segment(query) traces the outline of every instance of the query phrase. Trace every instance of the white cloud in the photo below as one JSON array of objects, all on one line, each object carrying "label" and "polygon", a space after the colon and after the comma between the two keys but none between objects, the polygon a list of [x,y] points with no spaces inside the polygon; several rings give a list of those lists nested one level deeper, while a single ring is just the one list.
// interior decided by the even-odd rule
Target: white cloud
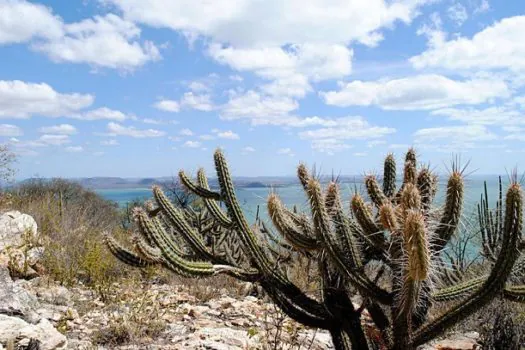
[{"label": "white cloud", "polygon": [[75,134],[77,133],[77,129],[72,125],[68,124],[61,124],[59,125],[49,126],[45,127],[41,127],[39,130],[40,133],[54,134],[71,135]]},{"label": "white cloud", "polygon": [[222,107],[221,118],[225,120],[229,120],[246,119],[250,121],[252,125],[281,124],[282,119],[287,116],[292,111],[298,108],[298,103],[294,100],[287,97],[276,97],[264,96],[252,90],[240,94],[235,92],[231,92],[229,101]]},{"label": "white cloud", "polygon": [[210,91],[210,87],[206,84],[200,81],[193,81],[188,84],[188,87],[191,91],[196,92],[208,92]]},{"label": "white cloud", "polygon": [[367,148],[372,148],[381,145],[386,144],[386,141],[384,140],[374,140],[367,142]]},{"label": "white cloud", "polygon": [[241,154],[245,154],[252,153],[256,151],[255,148],[254,148],[250,146],[247,146],[243,148],[242,147]]},{"label": "white cloud", "polygon": [[279,47],[245,48],[224,47],[218,44],[209,46],[209,54],[220,63],[226,64],[238,71],[253,71],[259,76],[272,82],[262,87],[263,91],[269,94],[279,96],[302,97],[311,89],[309,80],[318,81],[346,76],[351,72],[351,63],[353,51],[342,45],[307,44],[293,45],[287,49]]},{"label": "white cloud", "polygon": [[328,155],[332,155],[336,152],[339,152],[351,148],[352,146],[345,143],[339,140],[333,139],[314,139],[311,145],[312,149],[316,150],[320,152],[327,153]]},{"label": "white cloud", "polygon": [[0,124],[0,136],[5,137],[12,137],[19,136],[23,135],[23,132],[21,128],[15,125],[7,124]]},{"label": "white cloud", "polygon": [[452,120],[464,122],[470,124],[495,125],[525,124],[525,120],[523,117],[523,112],[504,106],[495,106],[481,109],[469,108],[462,109],[452,108],[439,109],[430,113],[433,115],[445,116]]},{"label": "white cloud", "polygon": [[180,110],[180,106],[178,102],[173,100],[162,100],[155,103],[154,106],[157,109],[169,112],[179,112]]},{"label": "white cloud", "polygon": [[128,136],[136,138],[143,138],[160,137],[165,135],[165,132],[153,129],[138,129],[134,127],[127,127],[117,123],[111,122],[107,124],[108,135],[113,136]]},{"label": "white cloud", "polygon": [[487,141],[497,139],[497,135],[496,135],[482,125],[461,125],[457,126],[437,127],[420,129],[414,133],[415,141],[419,143],[427,143],[435,141],[446,140],[455,144],[466,144],[483,141]]},{"label": "white cloud", "polygon": [[367,156],[367,153],[365,152],[357,152],[353,153],[353,156],[359,157],[363,157]]},{"label": "white cloud", "polygon": [[106,107],[102,107],[96,109],[79,114],[72,115],[71,117],[75,119],[83,120],[87,121],[98,120],[106,120],[123,121],[131,117],[128,116],[122,112],[117,110],[113,110]]},{"label": "white cloud", "polygon": [[203,36],[209,37],[218,42],[228,42],[235,46],[282,46],[291,43],[349,43],[355,40],[365,44],[376,44],[381,37],[379,31],[383,28],[390,28],[397,22],[410,23],[413,18],[419,14],[420,7],[428,1],[422,0],[403,0],[392,2],[381,0],[368,1],[356,0],[333,0],[329,2],[322,0],[292,0],[288,1],[276,0],[259,1],[237,0],[198,2],[190,2],[182,0],[100,0],[114,4],[122,10],[126,18],[156,27],[166,27],[186,34],[190,37]]},{"label": "white cloud", "polygon": [[104,16],[96,16],[91,19],[85,19],[79,22],[63,25],[64,35],[47,41],[37,42],[32,45],[34,49],[46,53],[53,61],[61,62],[86,63],[95,66],[124,70],[131,70],[150,61],[155,61],[161,58],[159,50],[152,42],[146,41],[142,44],[135,40],[140,36],[140,30],[138,26],[113,14],[108,14]]},{"label": "white cloud", "polygon": [[333,126],[313,130],[303,131],[299,133],[301,139],[315,140],[324,139],[344,140],[347,139],[369,139],[380,138],[384,136],[396,132],[394,128],[374,126],[370,125],[363,117],[345,117],[343,118],[331,120]]},{"label": "white cloud", "polygon": [[185,136],[193,136],[194,134],[190,129],[186,128],[185,128],[179,131],[179,133],[180,135]]},{"label": "white cloud", "polygon": [[119,145],[118,141],[114,139],[110,139],[112,140],[104,140],[100,142],[101,145],[106,146],[115,146]]},{"label": "white cloud", "polygon": [[454,4],[450,6],[447,10],[447,14],[450,19],[457,25],[460,26],[468,19],[468,15],[466,7],[460,3],[454,3]]},{"label": "white cloud", "polygon": [[525,16],[507,17],[499,21],[475,34],[472,38],[460,37],[434,45],[422,54],[413,57],[409,60],[416,68],[421,69],[431,67],[440,67],[453,70],[460,69],[472,70],[481,69],[505,69],[522,72],[525,68],[525,43],[522,39],[522,34],[525,30]]},{"label": "white cloud", "polygon": [[186,141],[183,145],[183,147],[190,148],[198,148],[202,146],[201,142],[195,141],[194,141],[188,140],[190,141]]},{"label": "white cloud", "polygon": [[42,144],[42,146],[49,145],[54,145],[56,146],[66,144],[71,142],[68,135],[47,134],[43,134],[36,142]]},{"label": "white cloud", "polygon": [[295,155],[292,150],[291,148],[281,148],[277,150],[277,154],[292,156],[293,157]]},{"label": "white cloud", "polygon": [[211,101],[211,96],[208,94],[197,95],[192,92],[185,92],[179,104],[180,107],[204,111],[210,111],[214,109],[213,103]]},{"label": "white cloud", "polygon": [[84,150],[82,146],[70,146],[65,148],[66,152],[72,153],[76,153],[83,152]]},{"label": "white cloud", "polygon": [[224,139],[236,140],[240,139],[239,135],[230,130],[226,131],[217,132],[217,137]]},{"label": "white cloud", "polygon": [[481,0],[478,6],[475,8],[474,13],[483,13],[488,11],[489,9],[490,11],[490,5],[488,1],[489,0]]},{"label": "white cloud", "polygon": [[90,106],[94,102],[94,97],[89,94],[70,93],[66,94],[57,92],[50,85],[43,83],[29,83],[17,80],[11,81],[0,80],[0,118],[18,118],[22,119],[34,116],[56,117],[67,116],[74,114],[78,111]]},{"label": "white cloud", "polygon": [[347,83],[340,83],[341,90],[337,91],[320,92],[327,104],[344,107],[353,105],[364,106],[376,105],[387,110],[419,110],[434,109],[463,104],[477,104],[491,101],[495,98],[510,96],[510,91],[504,81],[491,79],[473,79],[461,81],[452,80],[441,75],[425,74],[400,79],[369,81],[354,81]]},{"label": "white cloud", "polygon": [[62,36],[63,32],[61,19],[53,15],[51,10],[44,6],[24,1],[0,0],[0,44],[20,43],[28,41],[34,38],[47,39],[56,38]]}]

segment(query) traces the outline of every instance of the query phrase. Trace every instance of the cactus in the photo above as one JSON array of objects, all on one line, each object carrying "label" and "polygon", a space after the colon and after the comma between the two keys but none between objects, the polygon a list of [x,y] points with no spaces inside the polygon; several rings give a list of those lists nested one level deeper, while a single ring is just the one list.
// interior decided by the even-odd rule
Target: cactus
[{"label": "cactus", "polygon": [[[326,329],[331,333],[335,349],[413,349],[436,337],[498,296],[502,296],[514,301],[525,301],[525,286],[511,285],[508,281],[516,266],[525,266],[525,262],[518,259],[522,225],[522,192],[519,184],[514,180],[507,191],[504,212],[501,198],[497,214],[489,214],[484,201],[480,214],[483,227],[493,215],[500,217],[495,225],[490,220],[490,238],[484,238],[493,262],[491,274],[437,290],[436,274],[444,248],[455,233],[461,217],[464,186],[462,170],[454,166],[447,182],[446,199],[442,208],[432,206],[437,190],[437,177],[426,167],[418,168],[415,150],[411,149],[406,154],[402,184],[396,192],[396,165],[393,155],[386,156],[382,186],[376,176],[365,177],[366,196],[355,193],[350,201],[351,213],[345,212],[338,183],[331,181],[323,191],[320,181],[311,175],[303,163],[298,168],[299,180],[309,200],[310,215],[285,208],[276,193],[268,196],[268,213],[281,239],[263,222],[257,219],[255,225],[250,225],[245,218],[234,190],[233,182],[223,153],[217,149],[214,157],[219,186],[218,192],[210,188],[203,170],[199,170],[196,183],[181,171],[178,176],[187,189],[203,199],[204,209],[198,212],[178,208],[169,202],[160,187],[152,188],[157,208],[137,209],[134,213],[141,237],[134,238],[135,250],[127,249],[108,234],[106,239],[108,247],[115,256],[126,263],[140,268],[152,265],[159,265],[184,276],[200,278],[224,273],[240,280],[259,283],[269,296],[287,315],[306,326]],[[317,265],[321,287],[319,296],[309,295],[290,280],[282,263],[293,254],[301,254]],[[436,303],[450,299],[458,300],[456,304],[430,320],[427,316]],[[368,309],[374,330],[363,319],[363,309]],[[350,297],[356,294],[361,295],[362,305],[354,305]],[[371,271],[372,264],[379,266],[375,276]],[[214,238],[208,243],[204,238],[210,236]]]}]

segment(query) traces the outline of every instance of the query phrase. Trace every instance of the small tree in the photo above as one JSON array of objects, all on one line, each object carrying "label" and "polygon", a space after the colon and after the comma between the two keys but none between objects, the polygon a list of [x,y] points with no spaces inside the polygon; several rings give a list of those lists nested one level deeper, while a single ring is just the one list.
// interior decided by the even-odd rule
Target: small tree
[{"label": "small tree", "polygon": [[0,145],[0,181],[8,182],[12,180],[14,175],[16,171],[13,166],[16,161],[16,156],[11,150],[8,145]]}]

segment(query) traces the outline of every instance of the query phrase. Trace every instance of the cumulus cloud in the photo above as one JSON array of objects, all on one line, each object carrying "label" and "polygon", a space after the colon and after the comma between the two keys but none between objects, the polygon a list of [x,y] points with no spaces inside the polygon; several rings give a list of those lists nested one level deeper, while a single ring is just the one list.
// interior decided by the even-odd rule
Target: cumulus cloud
[{"label": "cumulus cloud", "polygon": [[59,124],[61,125],[47,126],[39,128],[39,133],[55,134],[72,135],[77,133],[77,129],[72,125],[68,124]]},{"label": "cumulus cloud", "polygon": [[134,127],[127,127],[117,123],[111,122],[107,124],[108,136],[127,136],[137,138],[147,138],[160,137],[165,135],[166,132],[153,129],[138,129]]},{"label": "cumulus cloud", "polygon": [[33,49],[46,54],[52,61],[61,62],[86,63],[96,67],[104,67],[122,70],[132,70],[150,61],[155,61],[161,58],[159,50],[154,43],[148,41],[138,42],[141,30],[136,24],[111,13],[104,16],[98,16],[71,23],[64,23],[60,17],[53,14],[49,8],[22,0],[0,0],[0,7],[0,44],[30,42]]},{"label": "cumulus cloud", "polygon": [[39,142],[43,145],[54,145],[56,146],[66,144],[71,142],[71,141],[68,135],[48,134],[44,134],[36,141]]},{"label": "cumulus cloud", "polygon": [[186,92],[181,99],[179,105],[184,108],[192,109],[202,111],[210,111],[214,109],[214,106],[211,100],[211,96],[208,94],[196,94],[193,92]]},{"label": "cumulus cloud", "polygon": [[71,93],[60,93],[56,91],[50,86],[44,83],[30,83],[17,80],[11,81],[0,80],[0,118],[15,118],[24,119],[33,116],[58,117],[66,117],[74,114],[79,111],[88,107],[94,102],[94,96],[89,94]]},{"label": "cumulus cloud", "polygon": [[190,148],[198,148],[202,146],[201,142],[188,140],[183,145],[183,147]]},{"label": "cumulus cloud", "polygon": [[193,136],[194,134],[190,129],[186,128],[179,130],[179,134],[183,136]]},{"label": "cumulus cloud", "polygon": [[146,41],[142,44],[135,40],[140,34],[140,29],[136,25],[113,14],[107,14],[78,22],[64,25],[64,35],[52,40],[34,43],[33,48],[46,54],[54,61],[59,62],[87,63],[96,66],[125,70],[131,70],[148,62],[159,60],[161,56],[159,50],[152,42]]},{"label": "cumulus cloud", "polygon": [[229,0],[218,2],[189,2],[182,0],[102,0],[105,2],[115,4],[124,14],[125,18],[155,27],[165,27],[195,36],[207,36],[218,42],[228,42],[235,46],[282,46],[291,43],[326,43],[348,43],[356,41],[369,45],[374,45],[381,39],[380,30],[384,28],[390,28],[397,22],[410,23],[419,13],[421,6],[430,1],[422,0],[403,0],[392,2],[381,0],[364,2],[360,0],[349,1],[345,0],[335,0],[328,2],[322,0],[292,1],[270,0],[262,2],[246,0]]},{"label": "cumulus cloud", "polygon": [[453,70],[460,69],[472,70],[477,69],[506,69],[513,71],[523,72],[525,68],[525,44],[522,39],[522,34],[525,29],[525,15],[505,18],[478,32],[471,38],[461,36],[448,41],[437,43],[421,54],[413,57],[409,61],[418,69],[433,67],[439,67]]},{"label": "cumulus cloud", "polygon": [[298,108],[298,103],[294,100],[287,97],[277,97],[265,96],[253,90],[250,90],[244,93],[231,92],[229,101],[223,106],[220,114],[222,119],[227,120],[233,120],[242,119],[249,120],[253,125],[280,124],[282,119],[287,116],[291,112]]},{"label": "cumulus cloud", "polygon": [[34,38],[47,39],[59,38],[63,35],[62,20],[58,17],[53,15],[51,10],[45,6],[24,1],[0,0],[0,12],[3,16],[0,16],[0,44],[20,43],[28,41]]},{"label": "cumulus cloud", "polygon": [[405,78],[373,81],[354,81],[347,83],[340,83],[340,91],[321,92],[320,94],[327,104],[344,107],[351,106],[366,106],[375,105],[387,110],[422,110],[442,108],[462,104],[478,104],[491,101],[496,98],[506,98],[512,93],[503,80],[475,78],[461,81],[450,79],[444,76],[432,74],[425,74]]},{"label": "cumulus cloud", "polygon": [[96,120],[106,120],[123,121],[131,117],[127,116],[127,115],[120,111],[111,109],[106,107],[102,107],[96,109],[79,114],[75,114],[70,117],[81,120],[89,121]]},{"label": "cumulus cloud", "polygon": [[371,125],[362,117],[357,116],[355,117],[346,117],[332,120],[332,126],[328,127],[311,130],[303,131],[299,133],[301,139],[315,140],[324,139],[344,140],[355,139],[371,139],[380,138],[386,135],[396,132],[395,128],[375,126]]},{"label": "cumulus cloud", "polygon": [[23,132],[21,128],[15,125],[9,124],[0,124],[0,136],[7,137],[14,137],[23,135]]},{"label": "cumulus cloud", "polygon": [[436,127],[419,129],[414,134],[415,141],[424,144],[433,142],[446,140],[456,144],[470,144],[475,142],[495,140],[498,136],[491,131],[486,126],[480,125],[461,125],[459,126],[454,126]]},{"label": "cumulus cloud", "polygon": [[226,131],[218,131],[216,134],[218,138],[234,140],[236,140],[240,139],[239,135],[230,130]]},{"label": "cumulus cloud", "polygon": [[179,112],[180,110],[180,106],[178,102],[174,100],[161,100],[157,102],[153,105],[156,109],[162,110],[168,112]]}]

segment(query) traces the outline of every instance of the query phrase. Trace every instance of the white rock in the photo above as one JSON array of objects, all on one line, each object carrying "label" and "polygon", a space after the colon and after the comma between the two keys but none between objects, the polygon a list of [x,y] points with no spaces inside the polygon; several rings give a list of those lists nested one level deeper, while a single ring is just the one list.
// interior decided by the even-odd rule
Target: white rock
[{"label": "white rock", "polygon": [[18,247],[25,243],[25,235],[27,234],[32,238],[36,238],[38,233],[36,221],[30,215],[24,214],[18,211],[10,211],[0,215],[0,251],[3,251],[7,246]]},{"label": "white rock", "polygon": [[37,339],[40,343],[40,349],[45,350],[65,349],[67,346],[67,340],[65,336],[57,331],[47,319],[41,319],[40,322],[35,325],[30,324],[19,318],[4,315],[0,315],[0,343],[6,343],[11,339],[15,339],[20,343],[25,343],[29,341],[29,339]]}]

